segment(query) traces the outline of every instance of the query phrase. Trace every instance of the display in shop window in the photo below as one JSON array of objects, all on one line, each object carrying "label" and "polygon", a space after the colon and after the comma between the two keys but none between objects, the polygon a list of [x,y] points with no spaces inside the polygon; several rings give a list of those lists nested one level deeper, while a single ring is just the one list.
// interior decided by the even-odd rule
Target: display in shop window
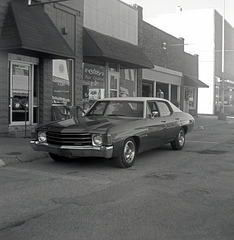
[{"label": "display in shop window", "polygon": [[190,110],[191,109],[195,107],[195,88],[191,87],[186,87],[185,90],[185,101],[188,102]]},{"label": "display in shop window", "polygon": [[97,88],[95,89],[89,89],[89,100],[96,100],[104,98],[104,89]]},{"label": "display in shop window", "polygon": [[136,80],[135,82],[136,76],[136,70],[134,69],[121,69],[120,72],[120,91],[119,93],[120,97],[126,97],[124,96],[131,97],[136,96]]},{"label": "display in shop window", "polygon": [[121,87],[120,88],[120,97],[128,97],[129,95],[129,90],[127,88]]},{"label": "display in shop window", "polygon": [[69,73],[68,69],[67,62],[66,60],[53,60],[53,75],[52,80],[53,84],[52,89],[53,89],[52,98],[53,103],[62,103],[66,104],[66,103],[71,101],[70,96],[71,95],[70,90],[71,85],[69,77]]}]

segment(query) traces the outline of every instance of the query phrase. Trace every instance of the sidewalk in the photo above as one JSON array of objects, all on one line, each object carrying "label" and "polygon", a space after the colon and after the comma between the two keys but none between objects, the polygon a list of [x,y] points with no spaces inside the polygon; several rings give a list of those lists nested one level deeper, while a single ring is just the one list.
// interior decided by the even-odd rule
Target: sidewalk
[{"label": "sidewalk", "polygon": [[44,152],[37,152],[32,149],[30,145],[30,138],[18,138],[4,137],[0,137],[0,167],[2,166],[9,165],[13,163],[22,162],[28,162],[41,158],[48,156],[48,154]]},{"label": "sidewalk", "polygon": [[[28,162],[48,156],[48,153],[44,152],[37,152],[32,149],[30,145],[30,138],[18,138],[0,137],[0,167],[7,165],[8,165],[19,162]],[[218,120],[217,116],[212,116],[200,115],[196,117],[195,118],[195,124],[194,131],[200,131],[204,130],[209,127],[210,128],[234,123],[234,118],[228,117],[226,121],[222,120]]]}]

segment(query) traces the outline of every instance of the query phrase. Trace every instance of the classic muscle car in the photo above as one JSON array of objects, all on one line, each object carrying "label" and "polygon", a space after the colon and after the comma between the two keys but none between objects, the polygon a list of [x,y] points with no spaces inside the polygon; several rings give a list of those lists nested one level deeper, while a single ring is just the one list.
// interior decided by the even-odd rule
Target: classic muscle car
[{"label": "classic muscle car", "polygon": [[164,99],[158,98],[134,97],[126,98],[109,98],[98,100],[87,112],[82,118],[74,117],[70,119],[45,124],[36,128],[34,134],[34,139],[30,141],[32,148],[37,151],[47,151],[52,159],[56,161],[65,160],[69,158],[86,157],[98,157],[111,158],[118,167],[126,168],[131,167],[134,163],[136,154],[153,149],[165,144],[170,143],[173,150],[181,150],[185,144],[185,135],[193,129],[194,123],[194,118],[189,114],[183,112],[170,102]]}]

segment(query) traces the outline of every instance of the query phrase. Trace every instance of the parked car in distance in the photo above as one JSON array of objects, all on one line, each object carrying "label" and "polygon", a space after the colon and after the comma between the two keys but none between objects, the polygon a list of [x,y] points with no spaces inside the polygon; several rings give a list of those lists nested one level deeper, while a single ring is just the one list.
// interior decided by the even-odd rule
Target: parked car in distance
[{"label": "parked car in distance", "polygon": [[85,157],[102,157],[112,159],[116,166],[124,168],[131,167],[135,161],[136,154],[153,149],[165,144],[170,143],[173,150],[181,150],[185,144],[185,135],[193,129],[194,123],[194,118],[189,114],[183,112],[167,100],[159,98],[137,97],[129,97],[125,98],[109,98],[98,100],[87,112],[83,117],[64,120],[45,124],[36,128],[33,134],[33,138],[30,143],[33,149],[37,151],[44,151],[48,152],[51,158],[56,161],[66,160],[70,158]]}]

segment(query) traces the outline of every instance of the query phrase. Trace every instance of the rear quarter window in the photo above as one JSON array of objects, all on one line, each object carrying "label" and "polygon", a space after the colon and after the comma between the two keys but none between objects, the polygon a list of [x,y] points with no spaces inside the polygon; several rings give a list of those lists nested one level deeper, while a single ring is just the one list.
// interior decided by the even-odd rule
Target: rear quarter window
[{"label": "rear quarter window", "polygon": [[172,111],[171,113],[171,110],[166,102],[160,101],[158,101],[157,104],[157,106],[159,110],[160,116],[167,116],[171,115]]}]

